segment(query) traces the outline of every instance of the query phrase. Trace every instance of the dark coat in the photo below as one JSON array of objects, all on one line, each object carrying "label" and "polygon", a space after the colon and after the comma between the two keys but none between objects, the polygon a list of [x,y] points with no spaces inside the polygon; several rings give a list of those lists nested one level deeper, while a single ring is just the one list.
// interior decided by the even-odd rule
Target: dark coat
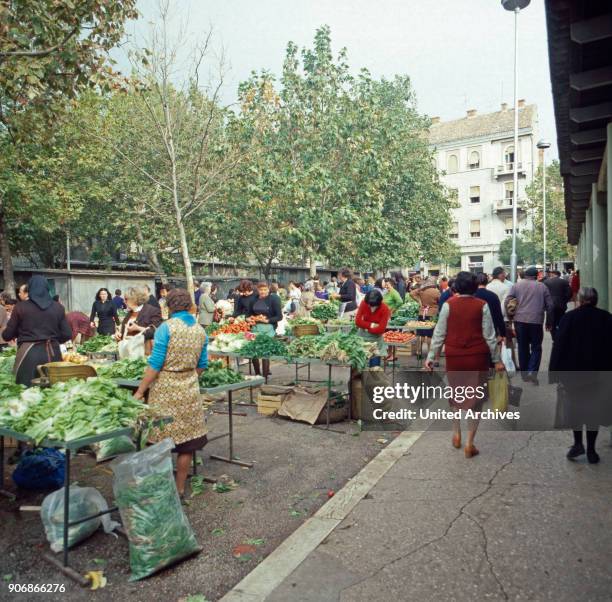
[{"label": "dark coat", "polygon": [[116,306],[112,300],[107,300],[104,304],[99,300],[97,300],[93,303],[90,315],[90,322],[94,322],[95,317],[97,316],[99,321],[97,331],[99,334],[106,335],[115,335],[115,324],[119,325],[119,320]]},{"label": "dark coat", "polygon": [[349,278],[345,282],[341,284],[339,291],[340,299],[342,303],[347,303],[344,311],[349,312],[357,309],[356,296],[356,285],[354,281]]},{"label": "dark coat", "polygon": [[548,288],[553,300],[553,303],[556,308],[561,308],[565,309],[572,296],[572,292],[569,283],[565,280],[559,277],[552,277],[543,281],[544,285]]},{"label": "dark coat", "polygon": [[278,295],[273,294],[261,299],[257,298],[253,304],[251,310],[253,315],[263,315],[267,317],[269,323],[273,325],[276,330],[279,322],[282,320],[283,316],[281,306],[281,301]]},{"label": "dark coat", "polygon": [[[163,321],[160,308],[147,303],[145,303],[140,311],[136,320],[136,325],[147,328],[144,333],[145,340],[149,340],[153,339],[156,329]],[[127,324],[130,319],[130,313],[124,319],[121,326],[121,334],[124,334]]]},{"label": "dark coat", "polygon": [[499,298],[494,292],[490,291],[483,287],[479,287],[474,295],[475,297],[483,300],[488,304],[491,314],[497,336],[506,337],[506,332],[505,323]]},{"label": "dark coat", "polygon": [[12,313],[3,335],[4,340],[9,341],[17,338],[18,343],[52,341],[63,343],[71,339],[72,332],[66,320],[64,307],[57,302],[53,302],[45,309],[41,309],[32,300],[18,302]]},{"label": "dark coat", "polygon": [[258,298],[257,293],[253,292],[251,295],[247,296],[238,295],[234,300],[234,318],[242,315],[248,317],[252,316],[252,308],[254,303]]},{"label": "dark coat", "polygon": [[561,320],[554,340],[549,369],[551,371],[612,371],[612,354],[609,346],[612,339],[612,315],[606,311],[589,305],[584,305],[566,313]]}]

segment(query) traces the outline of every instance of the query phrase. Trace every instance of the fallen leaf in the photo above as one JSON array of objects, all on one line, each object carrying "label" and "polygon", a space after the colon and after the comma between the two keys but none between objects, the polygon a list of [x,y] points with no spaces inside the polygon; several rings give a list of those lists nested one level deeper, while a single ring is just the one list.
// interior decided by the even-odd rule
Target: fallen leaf
[{"label": "fallen leaf", "polygon": [[107,583],[107,580],[102,571],[90,571],[85,574],[85,578],[89,580],[91,585],[90,589],[95,590],[100,589],[105,587]]},{"label": "fallen leaf", "polygon": [[225,530],[221,528],[216,528],[211,531],[212,536],[217,537],[221,536],[225,534]]},{"label": "fallen leaf", "polygon": [[378,443],[382,444],[386,444],[388,441],[388,440],[383,438],[379,438],[375,441]]},{"label": "fallen leaf", "polygon": [[193,497],[201,494],[205,491],[204,478],[205,477],[198,475],[191,477],[190,481],[191,489],[191,497]]},{"label": "fallen leaf", "polygon": [[256,538],[254,539],[250,539],[245,542],[249,545],[256,546],[261,546],[265,544],[265,540],[261,538]]},{"label": "fallen leaf", "polygon": [[106,565],[107,561],[104,559],[98,558],[94,558],[93,561],[94,564],[99,566],[103,566]]},{"label": "fallen leaf", "polygon": [[295,517],[300,517],[301,515],[301,513],[299,511],[293,510],[290,512],[290,516]]},{"label": "fallen leaf", "polygon": [[13,576],[12,574],[6,574],[2,576],[3,581],[8,582],[12,580]]},{"label": "fallen leaf", "polygon": [[230,486],[222,482],[218,482],[213,485],[213,490],[218,493],[223,493],[231,491],[232,489]]}]

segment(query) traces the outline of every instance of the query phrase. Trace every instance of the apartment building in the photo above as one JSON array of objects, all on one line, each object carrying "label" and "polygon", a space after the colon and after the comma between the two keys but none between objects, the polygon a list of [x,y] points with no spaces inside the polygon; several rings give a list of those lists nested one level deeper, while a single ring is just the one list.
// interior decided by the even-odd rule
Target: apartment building
[{"label": "apartment building", "polygon": [[[453,210],[453,224],[450,234],[457,244],[461,253],[461,269],[476,272],[484,271],[490,273],[495,266],[500,265],[498,254],[500,242],[512,234],[512,204],[517,203],[519,235],[532,226],[525,208],[525,189],[534,178],[537,167],[537,105],[526,105],[523,99],[519,103],[519,135],[518,154],[514,147],[514,110],[504,103],[499,111],[479,115],[475,109],[468,110],[466,116],[460,119],[443,122],[434,116],[430,130],[430,145],[435,151],[435,162],[443,183],[455,192],[460,207]],[[513,172],[515,160],[518,162],[518,190],[514,191]]]}]

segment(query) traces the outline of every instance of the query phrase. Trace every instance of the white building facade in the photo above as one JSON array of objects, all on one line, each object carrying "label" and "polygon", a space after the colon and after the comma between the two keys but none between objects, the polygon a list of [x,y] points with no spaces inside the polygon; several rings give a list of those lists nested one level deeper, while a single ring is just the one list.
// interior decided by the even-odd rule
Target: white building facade
[{"label": "white building facade", "polygon": [[[434,151],[436,165],[443,183],[455,193],[459,207],[453,210],[453,226],[449,235],[459,247],[461,254],[461,270],[492,273],[493,268],[501,264],[498,254],[500,242],[512,234],[512,203],[517,202],[519,236],[533,226],[525,209],[526,188],[534,178],[538,166],[537,141],[537,105],[525,105],[525,101],[519,101],[519,140],[518,157],[514,147],[514,111],[503,104],[500,111],[479,115],[476,110],[469,110],[464,118],[442,123],[434,117],[430,131],[430,144]],[[513,171],[515,158],[518,162],[518,192],[513,190]]]}]

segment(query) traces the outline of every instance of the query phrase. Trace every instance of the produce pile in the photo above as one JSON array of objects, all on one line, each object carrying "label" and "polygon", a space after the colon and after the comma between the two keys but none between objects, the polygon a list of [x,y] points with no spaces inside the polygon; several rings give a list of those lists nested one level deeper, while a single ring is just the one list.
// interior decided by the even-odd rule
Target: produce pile
[{"label": "produce pile", "polygon": [[232,317],[225,322],[216,325],[216,329],[210,332],[211,336],[215,337],[221,334],[237,334],[246,332],[250,332],[251,328],[261,319],[256,319],[252,317],[246,318],[241,316],[236,318]]},{"label": "produce pile", "polygon": [[354,334],[336,332],[317,336],[310,336],[302,337],[291,342],[287,349],[287,354],[292,358],[316,358],[327,361],[331,360],[349,364],[355,369],[362,370],[367,366],[368,359],[378,351],[377,343],[368,342]]},{"label": "produce pile", "polygon": [[62,355],[62,360],[66,362],[77,364],[85,364],[88,360],[88,356],[84,355],[74,352],[68,352]]},{"label": "produce pile", "polygon": [[236,383],[244,380],[243,375],[227,367],[223,360],[216,360],[214,361],[209,361],[207,369],[199,376],[199,383],[201,388],[211,388],[223,385]]},{"label": "produce pile", "polygon": [[410,320],[416,320],[419,316],[420,305],[415,299],[408,298],[405,303],[396,310],[391,319],[388,325],[390,327],[398,327],[403,326]]},{"label": "produce pile", "polygon": [[117,351],[117,344],[111,335],[104,335],[96,334],[95,336],[89,339],[82,344],[78,346],[77,351],[82,354],[106,351]]},{"label": "produce pile", "polygon": [[147,361],[143,358],[138,358],[132,359],[126,358],[107,365],[103,365],[96,368],[97,375],[107,378],[120,379],[128,379],[132,380],[137,379],[141,379],[147,366]]},{"label": "produce pile", "polygon": [[334,319],[338,318],[338,314],[340,306],[339,302],[333,301],[329,301],[331,302],[316,304],[311,311],[311,317],[321,321],[325,321]]},{"label": "produce pile", "polygon": [[390,331],[386,331],[383,336],[384,341],[388,343],[393,343],[406,344],[416,338],[415,334],[410,332]]},{"label": "produce pile", "polygon": [[58,383],[49,388],[32,387],[19,392],[15,390],[14,396],[0,398],[0,425],[28,435],[38,443],[46,438],[67,441],[103,433],[124,427],[133,426],[139,417],[147,413],[147,406],[134,398],[130,392],[117,386],[113,381],[97,377],[84,380],[74,380]]},{"label": "produce pile", "polygon": [[18,397],[25,388],[23,385],[16,384],[14,376],[10,373],[0,373],[0,409],[2,406],[3,400]]},{"label": "produce pile", "polygon": [[409,328],[420,329],[428,329],[435,328],[436,325],[436,321],[409,321],[405,326]]},{"label": "produce pile", "polygon": [[304,317],[299,317],[288,320],[288,325],[287,334],[291,334],[292,329],[296,326],[307,325],[313,325],[318,327],[319,333],[324,332],[324,328],[320,320],[314,318]]},{"label": "produce pile", "polygon": [[268,358],[274,356],[286,356],[287,346],[281,341],[275,338],[262,333],[257,335],[255,338],[247,342],[240,350],[240,355],[251,358]]},{"label": "produce pile", "polygon": [[208,347],[208,351],[214,354],[214,352],[222,352],[235,353],[245,346],[248,341],[248,337],[253,338],[255,337],[250,333],[241,333],[239,334],[219,334],[215,339]]},{"label": "produce pile", "polygon": [[11,374],[14,366],[16,354],[16,348],[10,347],[0,352],[0,375],[5,374]]}]

